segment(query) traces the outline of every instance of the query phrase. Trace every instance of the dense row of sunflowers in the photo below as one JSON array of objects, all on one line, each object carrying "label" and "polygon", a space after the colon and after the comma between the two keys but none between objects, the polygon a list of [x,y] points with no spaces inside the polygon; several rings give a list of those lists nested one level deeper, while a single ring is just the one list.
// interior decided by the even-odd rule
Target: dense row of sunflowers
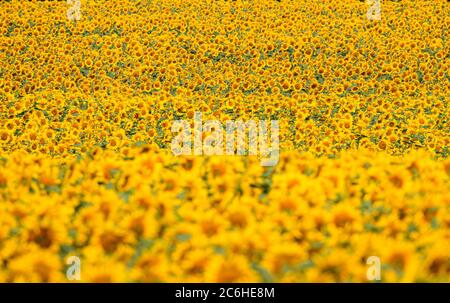
[{"label": "dense row of sunflowers", "polygon": [[447,208],[450,203],[449,188],[450,159],[439,163],[421,151],[399,158],[363,151],[347,152],[336,159],[320,158],[295,152],[284,152],[276,168],[263,168],[254,157],[176,157],[170,154],[154,153],[152,146],[132,150],[127,160],[113,152],[104,153],[100,149],[84,159],[63,161],[17,152],[1,162],[0,184],[1,208],[0,250],[4,268],[0,274],[2,281],[46,281],[65,280],[63,260],[69,255],[82,256],[82,280],[87,281],[260,281],[362,281],[366,280],[367,258],[375,254],[383,261],[383,281],[439,280],[448,278],[450,215]]},{"label": "dense row of sunflowers", "polygon": [[[382,266],[382,281],[450,281],[450,166],[449,53],[448,34],[450,9],[446,1],[383,1],[381,21],[366,20],[366,3],[354,0],[242,1],[154,1],[82,1],[82,20],[67,21],[65,1],[0,1],[0,281],[66,281],[67,256],[80,256],[82,281],[367,281],[367,257],[379,256]],[[170,152],[172,120],[193,118],[196,111],[216,121],[260,119],[280,120],[280,161],[275,167],[261,167],[255,156],[173,156]]]}]

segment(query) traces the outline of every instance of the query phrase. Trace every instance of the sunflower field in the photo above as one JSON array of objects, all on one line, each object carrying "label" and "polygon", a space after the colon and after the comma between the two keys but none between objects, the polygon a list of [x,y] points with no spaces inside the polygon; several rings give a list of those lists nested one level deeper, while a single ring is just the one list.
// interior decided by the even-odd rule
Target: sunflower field
[{"label": "sunflower field", "polygon": [[[66,1],[36,1],[0,0],[0,282],[67,282],[68,257],[77,256],[81,263],[81,282],[367,282],[368,257],[377,256],[381,263],[381,282],[450,282],[450,4],[443,0],[381,0],[381,20],[368,20],[366,2],[354,0],[81,0],[81,20],[68,20]],[[173,120],[192,120],[197,111],[205,118],[223,122],[231,120],[279,120],[279,162],[273,166],[261,166],[256,155],[174,155],[171,150]]]}]

